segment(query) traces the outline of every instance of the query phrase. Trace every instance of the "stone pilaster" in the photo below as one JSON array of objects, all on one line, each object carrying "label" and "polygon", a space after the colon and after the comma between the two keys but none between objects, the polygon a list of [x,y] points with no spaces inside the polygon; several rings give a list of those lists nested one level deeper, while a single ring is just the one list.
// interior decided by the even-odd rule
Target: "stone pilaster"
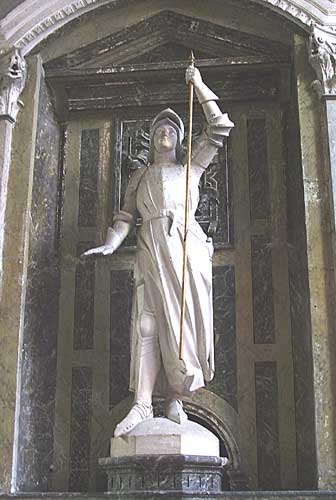
[{"label": "stone pilaster", "polygon": [[[26,64],[17,49],[11,48],[0,55],[0,301],[2,297],[3,270],[5,223],[5,218],[7,203],[12,142],[13,128],[20,108],[22,104],[19,97],[24,87],[26,79]],[[9,344],[6,332],[2,328],[3,324],[0,324],[0,348],[3,352],[0,356],[0,378],[4,381],[0,395],[0,426],[1,430],[0,461],[0,489],[9,489],[11,477],[11,459],[13,443],[15,396],[15,378],[12,385],[7,386],[8,367],[5,358],[8,353]],[[6,307],[1,303],[0,317],[4,317],[6,313]]]},{"label": "stone pilaster", "polygon": [[335,287],[336,281],[335,268],[336,256],[335,247],[336,157],[335,151],[336,125],[336,79],[335,75],[336,63],[336,34],[312,24],[307,53],[305,39],[295,36],[295,67],[297,83],[304,191],[305,202],[308,267],[314,382],[316,443],[318,489],[335,489],[336,483],[335,413],[336,396],[335,375]]},{"label": "stone pilaster", "polygon": [[[18,450],[17,443],[17,425],[15,416],[19,414],[20,403],[19,392],[21,372],[18,368],[23,364],[17,361],[22,355],[22,335],[24,319],[24,306],[29,244],[29,227],[33,177],[35,144],[41,73],[41,61],[37,55],[30,59],[29,75],[22,95],[25,105],[23,111],[18,114],[15,128],[7,116],[0,123],[0,137],[6,138],[0,144],[5,145],[5,169],[2,169],[2,189],[1,196],[5,194],[2,218],[2,292],[0,308],[0,470],[0,491],[7,493],[16,486],[16,467]],[[3,109],[13,113],[8,115],[14,119],[16,106],[7,99],[2,101],[8,107]],[[3,161],[3,149],[0,153],[0,157]],[[4,92],[5,97],[10,94]]]},{"label": "stone pilaster", "polygon": [[[336,32],[325,28],[312,23],[309,41],[309,61],[315,72],[317,78],[312,81],[312,87],[316,92],[321,101],[322,113],[323,119],[322,123],[324,144],[324,148],[326,159],[329,163],[330,170],[328,173],[330,177],[332,194],[332,210],[334,214],[334,220],[332,226],[333,231],[335,231],[336,199]],[[336,264],[336,247],[334,241],[334,256]]]},{"label": "stone pilaster", "polygon": [[321,120],[321,127],[327,180],[330,186],[330,208],[332,215],[330,229],[333,234],[332,242],[333,250],[333,261],[335,276],[335,285],[336,283],[336,31],[332,29],[312,24],[309,40],[309,61],[315,72],[317,78],[312,81],[312,88],[316,91],[317,95],[320,100]]}]

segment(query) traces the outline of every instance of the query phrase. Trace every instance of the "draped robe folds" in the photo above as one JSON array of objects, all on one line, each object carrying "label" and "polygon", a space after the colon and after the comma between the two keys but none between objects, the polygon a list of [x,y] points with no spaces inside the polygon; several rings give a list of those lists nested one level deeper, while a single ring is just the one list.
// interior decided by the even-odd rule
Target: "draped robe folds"
[{"label": "draped robe folds", "polygon": [[205,169],[209,165],[221,143],[208,131],[204,132],[193,147],[190,181],[190,217],[188,233],[186,288],[186,310],[184,327],[183,360],[179,360],[179,345],[181,304],[186,168],[180,164],[154,164],[141,168],[133,174],[126,191],[123,209],[116,216],[114,220],[136,220],[137,212],[142,217],[142,224],[137,234],[137,248],[134,274],[135,286],[132,311],[131,341],[130,390],[135,391],[138,383],[141,341],[139,327],[139,320],[145,308],[155,319],[162,362],[162,366],[156,389],[157,393],[165,394],[168,382],[169,389],[180,395],[187,395],[203,386],[214,377],[213,311],[212,298],[212,263],[213,245],[194,217],[197,208],[199,196],[199,180]]}]

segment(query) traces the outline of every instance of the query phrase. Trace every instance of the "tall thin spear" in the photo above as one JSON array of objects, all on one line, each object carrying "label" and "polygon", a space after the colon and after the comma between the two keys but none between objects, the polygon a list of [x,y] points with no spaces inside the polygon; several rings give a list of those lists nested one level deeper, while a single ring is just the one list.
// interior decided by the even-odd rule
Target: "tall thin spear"
[{"label": "tall thin spear", "polygon": [[[185,316],[186,296],[186,282],[187,260],[187,240],[189,220],[189,194],[191,158],[192,135],[193,117],[193,97],[194,87],[193,82],[189,81],[189,127],[188,134],[187,157],[186,180],[185,203],[184,239],[183,242],[183,257],[182,280],[181,312],[180,321],[180,332],[179,355],[179,359],[183,360],[183,351],[184,329]],[[193,51],[191,51],[190,58],[190,66],[194,67],[195,61]]]}]

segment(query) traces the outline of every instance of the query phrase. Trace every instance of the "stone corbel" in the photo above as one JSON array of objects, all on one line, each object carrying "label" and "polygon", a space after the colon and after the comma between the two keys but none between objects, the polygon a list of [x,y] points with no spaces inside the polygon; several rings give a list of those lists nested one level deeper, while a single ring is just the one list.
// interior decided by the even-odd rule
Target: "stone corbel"
[{"label": "stone corbel", "polygon": [[0,119],[6,119],[12,123],[16,122],[17,115],[19,110],[23,105],[19,98],[25,85],[27,74],[27,66],[25,60],[18,49],[14,47],[0,54]]},{"label": "stone corbel", "polygon": [[312,22],[309,40],[309,61],[316,73],[317,79],[311,84],[321,98],[324,96],[336,96],[336,32],[330,29],[323,28],[313,23]]}]

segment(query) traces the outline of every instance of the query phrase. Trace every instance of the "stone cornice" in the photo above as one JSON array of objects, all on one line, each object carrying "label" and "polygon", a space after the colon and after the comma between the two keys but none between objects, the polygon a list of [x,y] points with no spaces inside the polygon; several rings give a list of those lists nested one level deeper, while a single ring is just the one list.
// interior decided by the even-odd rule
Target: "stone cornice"
[{"label": "stone cornice", "polygon": [[0,58],[0,118],[4,118],[12,123],[15,123],[18,111],[23,105],[19,98],[25,85],[27,73],[27,66],[25,61],[21,54],[19,49],[14,48],[2,54]]},{"label": "stone cornice", "polygon": [[[60,27],[73,19],[102,5],[123,5],[131,0],[43,0],[26,0],[0,21],[0,49],[9,46],[15,46],[21,48],[23,54],[29,53],[38,43]],[[336,30],[336,0],[251,0],[251,2],[257,3],[267,6],[271,9],[282,14],[296,23],[308,29],[312,22],[322,25],[334,26]]]},{"label": "stone cornice", "polygon": [[316,25],[312,24],[309,40],[309,61],[316,73],[317,79],[312,84],[314,88],[320,97],[325,96],[336,96],[336,32]]}]

